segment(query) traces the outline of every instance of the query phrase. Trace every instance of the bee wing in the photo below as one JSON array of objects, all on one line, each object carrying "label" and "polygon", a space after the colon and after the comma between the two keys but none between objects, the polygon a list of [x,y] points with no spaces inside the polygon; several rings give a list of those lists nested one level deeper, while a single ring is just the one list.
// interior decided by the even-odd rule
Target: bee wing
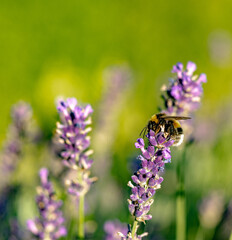
[{"label": "bee wing", "polygon": [[192,119],[190,117],[178,116],[165,116],[161,117],[161,118],[169,120],[183,120]]}]

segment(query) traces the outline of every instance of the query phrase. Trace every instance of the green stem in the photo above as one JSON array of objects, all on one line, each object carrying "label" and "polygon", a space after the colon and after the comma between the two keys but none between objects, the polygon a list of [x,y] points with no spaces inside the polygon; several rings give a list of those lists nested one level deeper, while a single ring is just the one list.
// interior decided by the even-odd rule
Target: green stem
[{"label": "green stem", "polygon": [[[84,198],[86,196],[82,195],[79,198],[79,213],[78,230],[78,238],[80,239],[84,239],[85,236],[84,227]],[[77,173],[78,174],[77,177],[80,184],[82,184],[82,180],[83,172],[85,170],[79,169]]]},{"label": "green stem", "polygon": [[69,223],[69,225],[67,233],[66,240],[72,239],[73,237],[73,233],[74,223],[74,219],[71,219]]},{"label": "green stem", "polygon": [[176,200],[176,212],[177,210],[176,219],[177,224],[176,229],[176,239],[181,240],[185,240],[186,238],[186,204],[185,197],[179,196],[178,196]]},{"label": "green stem", "polygon": [[137,228],[137,226],[138,222],[135,220],[133,224],[132,231],[132,238],[133,240],[136,234]]},{"label": "green stem", "polygon": [[79,201],[79,217],[78,232],[79,239],[84,239],[84,195],[82,196],[80,196]]},{"label": "green stem", "polygon": [[180,160],[177,165],[177,187],[176,206],[176,239],[179,240],[186,240],[186,206],[185,187],[185,169],[186,149],[186,145],[185,147],[182,158]]},{"label": "green stem", "polygon": [[199,226],[197,231],[195,240],[203,240],[204,239],[204,235],[203,230],[201,226]]},{"label": "green stem", "polygon": [[232,230],[230,236],[229,240],[232,240]]}]

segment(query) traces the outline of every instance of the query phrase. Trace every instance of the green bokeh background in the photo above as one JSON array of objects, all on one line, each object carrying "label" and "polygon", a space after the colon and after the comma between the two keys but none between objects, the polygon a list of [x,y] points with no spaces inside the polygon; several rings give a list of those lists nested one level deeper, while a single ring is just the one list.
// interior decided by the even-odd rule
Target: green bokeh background
[{"label": "green bokeh background", "polygon": [[[33,107],[34,115],[47,141],[52,136],[57,118],[55,106],[55,99],[61,95],[66,97],[73,96],[82,102],[89,103],[96,109],[101,101],[104,87],[103,70],[109,66],[122,64],[129,66],[133,74],[130,86],[126,91],[126,97],[115,120],[119,123],[117,127],[115,139],[112,149],[113,163],[111,172],[120,187],[129,180],[128,160],[137,154],[134,148],[134,143],[140,131],[151,115],[157,111],[157,107],[163,105],[160,96],[160,87],[172,76],[170,71],[175,63],[180,61],[185,64],[190,60],[195,62],[198,66],[197,73],[205,72],[209,81],[204,86],[204,95],[201,108],[197,114],[198,123],[203,119],[213,124],[209,131],[217,130],[214,138],[207,143],[207,136],[204,143],[191,148],[189,155],[190,161],[187,181],[192,202],[188,203],[193,207],[202,196],[212,189],[220,189],[224,191],[226,200],[230,199],[232,191],[230,187],[232,166],[231,160],[232,156],[230,149],[232,132],[231,118],[224,117],[230,115],[232,100],[232,1],[228,0],[214,1],[171,1],[143,1],[139,0],[129,1],[105,1],[74,0],[66,1],[23,1],[1,0],[0,5],[0,87],[1,91],[0,98],[1,103],[0,136],[1,143],[5,138],[7,127],[10,122],[10,107],[19,100],[29,101]],[[156,208],[160,215],[164,215],[162,224],[169,218],[172,226],[174,212],[173,198],[169,203],[168,198],[170,193],[168,183],[174,179],[175,162],[172,166],[168,167],[164,190],[160,190],[161,202]],[[226,45],[223,40],[217,51],[229,54],[220,61],[212,57],[212,50],[211,43],[213,36],[226,36]],[[33,173],[29,177],[35,184],[38,163],[35,156],[29,161],[35,161],[25,168]],[[198,225],[198,220],[194,220],[188,238],[192,240]],[[126,222],[125,214],[106,213],[104,216],[112,218],[120,217]],[[168,240],[173,238],[173,228],[169,227],[170,233],[163,233]],[[161,209],[166,203],[172,213],[162,213]],[[93,117],[94,120],[100,118],[96,110]],[[155,221],[159,222],[159,217],[155,216]],[[26,190],[26,196],[33,197],[29,195]],[[165,228],[160,231],[165,232]]]}]

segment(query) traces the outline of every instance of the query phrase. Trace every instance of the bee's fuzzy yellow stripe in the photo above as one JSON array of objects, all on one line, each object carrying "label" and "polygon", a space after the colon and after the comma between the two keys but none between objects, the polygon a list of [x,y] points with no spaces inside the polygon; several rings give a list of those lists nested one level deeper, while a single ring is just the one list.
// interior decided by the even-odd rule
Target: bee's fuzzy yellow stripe
[{"label": "bee's fuzzy yellow stripe", "polygon": [[181,128],[181,124],[176,120],[173,121],[173,126],[176,128]]},{"label": "bee's fuzzy yellow stripe", "polygon": [[151,122],[152,120],[153,122],[158,123],[158,119],[155,113],[151,118]]}]

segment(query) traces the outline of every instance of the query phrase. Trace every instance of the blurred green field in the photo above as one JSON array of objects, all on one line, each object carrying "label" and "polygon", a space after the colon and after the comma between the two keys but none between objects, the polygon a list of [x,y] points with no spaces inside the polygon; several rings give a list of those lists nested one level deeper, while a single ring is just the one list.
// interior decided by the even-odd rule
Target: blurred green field
[{"label": "blurred green field", "polygon": [[[0,5],[0,84],[1,94],[0,143],[4,142],[10,120],[10,110],[12,105],[20,100],[25,100],[32,105],[34,116],[43,133],[43,143],[28,150],[13,178],[13,183],[22,186],[15,204],[15,209],[12,214],[18,217],[21,224],[28,218],[37,214],[33,199],[35,195],[35,187],[38,183],[38,167],[51,165],[47,152],[47,144],[51,139],[55,129],[55,124],[58,119],[54,102],[58,96],[75,97],[81,102],[91,104],[95,111],[93,115],[93,147],[99,160],[106,150],[110,163],[104,180],[99,179],[99,186],[102,190],[102,205],[98,202],[99,209],[92,207],[93,211],[89,214],[89,218],[97,222],[97,239],[102,239],[103,231],[101,221],[118,218],[126,223],[129,218],[126,200],[129,195],[126,185],[131,175],[131,163],[138,153],[134,146],[136,139],[149,118],[163,104],[160,95],[160,88],[172,76],[171,72],[172,66],[178,62],[188,63],[189,59],[198,65],[197,73],[207,73],[208,82],[203,85],[204,95],[201,108],[196,114],[195,130],[199,136],[199,127],[204,122],[205,134],[196,144],[191,146],[187,154],[189,160],[186,167],[187,210],[188,214],[188,239],[194,239],[199,226],[198,209],[200,199],[212,191],[219,190],[224,197],[225,205],[231,200],[232,190],[231,186],[232,158],[231,148],[232,128],[232,116],[231,112],[232,98],[232,1],[227,0],[215,1],[143,1],[139,0],[129,1],[87,1],[72,0],[68,1],[24,1],[1,0]],[[181,153],[174,149],[173,161],[167,168],[162,189],[157,192],[152,210],[153,219],[145,228],[164,237],[156,239],[175,239],[175,186],[176,182],[175,169],[176,165],[175,160]],[[114,112],[100,111],[106,89],[103,72],[111,66],[124,66],[131,72],[131,80],[113,104]],[[103,131],[98,123],[106,114],[113,114],[106,124],[111,127],[112,141],[104,150],[104,145],[97,143],[100,138],[98,134]],[[103,199],[113,185],[119,195],[112,208],[107,199]],[[95,161],[95,174],[101,173],[99,169],[100,163]],[[113,182],[108,188],[104,188],[105,179]],[[219,236],[220,225],[214,239],[226,239]],[[211,239],[209,232],[205,239]],[[89,196],[95,196],[98,190]],[[107,136],[108,130],[103,128]],[[90,206],[95,205],[91,201]]]}]

